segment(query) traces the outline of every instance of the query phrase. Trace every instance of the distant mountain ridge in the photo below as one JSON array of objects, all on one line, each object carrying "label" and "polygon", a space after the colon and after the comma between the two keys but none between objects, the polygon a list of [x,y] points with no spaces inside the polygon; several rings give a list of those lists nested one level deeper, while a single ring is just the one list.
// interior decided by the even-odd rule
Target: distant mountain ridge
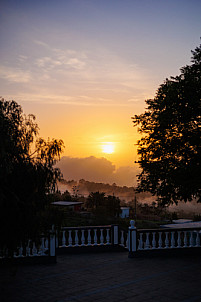
[{"label": "distant mountain ridge", "polygon": [[149,193],[144,193],[136,194],[135,192],[135,188],[133,187],[121,186],[117,186],[115,183],[111,185],[110,184],[94,182],[89,181],[82,179],[78,181],[72,180],[63,180],[58,184],[59,189],[62,193],[67,190],[68,190],[70,194],[78,195],[86,197],[92,192],[103,192],[107,195],[115,195],[115,196],[120,198],[123,202],[124,199],[126,202],[134,200],[135,196],[139,202],[147,202],[147,203],[155,201],[155,197],[154,197]]}]

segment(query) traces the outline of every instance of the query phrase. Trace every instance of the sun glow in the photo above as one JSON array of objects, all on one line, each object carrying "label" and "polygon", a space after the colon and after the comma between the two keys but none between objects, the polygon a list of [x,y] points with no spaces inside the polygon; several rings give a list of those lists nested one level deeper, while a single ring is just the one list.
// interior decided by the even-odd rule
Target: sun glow
[{"label": "sun glow", "polygon": [[110,154],[114,153],[114,148],[115,150],[114,145],[114,143],[110,142],[108,142],[101,145],[102,149],[102,152],[105,153]]}]

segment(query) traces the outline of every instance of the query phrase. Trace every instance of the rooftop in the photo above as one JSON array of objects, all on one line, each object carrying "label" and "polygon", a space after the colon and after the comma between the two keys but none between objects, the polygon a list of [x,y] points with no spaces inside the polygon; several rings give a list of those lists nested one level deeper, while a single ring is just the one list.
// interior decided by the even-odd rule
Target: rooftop
[{"label": "rooftop", "polygon": [[52,202],[53,205],[70,206],[77,205],[79,205],[83,204],[83,202],[79,202],[65,201],[58,201],[56,202]]}]

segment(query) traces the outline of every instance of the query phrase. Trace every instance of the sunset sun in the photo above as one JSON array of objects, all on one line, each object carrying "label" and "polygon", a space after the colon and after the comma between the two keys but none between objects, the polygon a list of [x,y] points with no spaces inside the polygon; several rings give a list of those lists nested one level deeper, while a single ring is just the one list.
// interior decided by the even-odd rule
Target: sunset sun
[{"label": "sunset sun", "polygon": [[114,143],[110,142],[102,144],[101,148],[102,146],[102,152],[107,154],[111,154],[114,153]]}]

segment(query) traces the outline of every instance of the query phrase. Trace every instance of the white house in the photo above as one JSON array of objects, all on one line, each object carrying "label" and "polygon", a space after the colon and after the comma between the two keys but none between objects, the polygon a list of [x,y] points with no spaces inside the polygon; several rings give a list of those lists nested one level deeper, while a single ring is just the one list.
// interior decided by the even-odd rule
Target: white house
[{"label": "white house", "polygon": [[123,218],[129,218],[129,213],[130,207],[121,207],[121,212],[120,217]]}]

